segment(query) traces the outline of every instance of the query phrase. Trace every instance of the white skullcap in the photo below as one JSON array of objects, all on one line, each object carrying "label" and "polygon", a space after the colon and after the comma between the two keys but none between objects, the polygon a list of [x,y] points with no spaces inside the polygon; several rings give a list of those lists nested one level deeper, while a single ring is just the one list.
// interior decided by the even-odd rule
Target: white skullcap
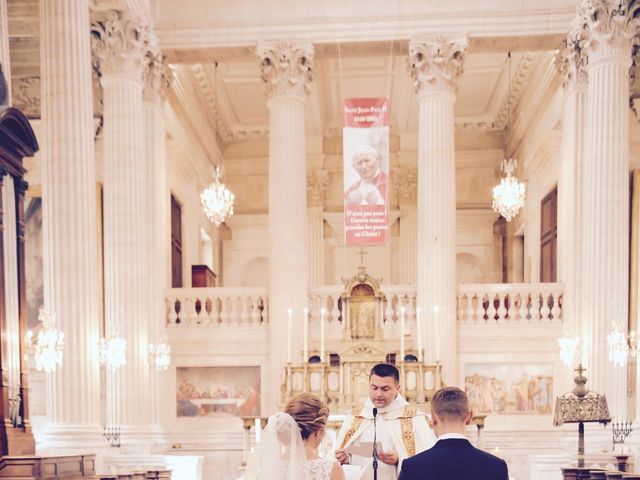
[{"label": "white skullcap", "polygon": [[354,158],[362,156],[373,156],[377,158],[378,154],[377,150],[373,147],[369,145],[364,144],[360,144],[356,149],[353,155]]}]

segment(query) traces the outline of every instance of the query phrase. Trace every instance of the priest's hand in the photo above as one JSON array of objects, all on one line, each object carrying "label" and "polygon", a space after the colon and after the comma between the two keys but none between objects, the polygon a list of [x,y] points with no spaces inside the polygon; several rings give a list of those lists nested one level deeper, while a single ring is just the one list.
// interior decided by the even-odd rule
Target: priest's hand
[{"label": "priest's hand", "polygon": [[348,464],[350,461],[350,455],[343,449],[337,449],[335,453],[335,457],[337,461],[341,464]]},{"label": "priest's hand", "polygon": [[378,459],[384,463],[386,464],[393,465],[397,465],[399,460],[398,454],[396,452],[392,451],[390,452],[379,452],[378,455]]}]

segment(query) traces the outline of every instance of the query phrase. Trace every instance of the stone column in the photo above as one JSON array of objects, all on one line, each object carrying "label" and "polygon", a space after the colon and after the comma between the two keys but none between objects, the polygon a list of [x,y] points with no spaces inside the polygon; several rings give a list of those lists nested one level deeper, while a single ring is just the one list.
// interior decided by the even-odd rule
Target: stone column
[{"label": "stone column", "polygon": [[[580,183],[585,177],[580,173],[584,166],[584,136],[586,124],[587,89],[586,54],[582,47],[583,33],[579,23],[574,23],[555,60],[558,71],[562,78],[565,95],[562,120],[561,161],[558,178],[558,280],[566,285],[563,296],[563,335],[574,337],[580,334],[580,323],[583,317],[581,310],[582,305],[577,296],[578,288],[577,284],[582,279],[579,249],[583,244],[577,233],[584,230],[579,201],[585,196],[580,189],[584,188]],[[574,370],[580,360],[576,357],[575,365],[567,366],[563,374],[563,391],[568,391],[572,389]]]},{"label": "stone column", "polygon": [[149,50],[155,41],[146,22],[140,18],[109,10],[104,20],[93,23],[94,52],[100,73],[103,90],[104,116],[104,261],[105,295],[105,333],[107,337],[122,336],[127,342],[126,365],[109,377],[107,402],[112,415],[110,422],[121,428],[123,444],[146,443],[147,435],[151,433],[150,390],[148,347],[151,339],[149,331],[155,308],[149,304],[150,252],[147,251],[152,220],[148,216],[148,200],[150,193],[146,161],[145,122],[143,103],[143,72]]},{"label": "stone column", "polygon": [[438,360],[442,362],[445,382],[450,385],[457,383],[456,296],[456,213],[454,120],[455,82],[463,67],[463,61],[467,43],[465,38],[449,39],[438,37],[410,42],[409,55],[410,71],[418,97],[419,105],[417,264],[417,302],[422,312],[421,317],[426,323],[427,360]]},{"label": "stone column", "polygon": [[415,285],[417,276],[417,264],[416,260],[417,248],[417,223],[418,223],[416,198],[417,192],[417,168],[412,166],[401,166],[393,170],[393,181],[395,189],[398,193],[398,201],[400,208],[400,283],[404,285]]},{"label": "stone column", "polygon": [[10,106],[12,102],[11,85],[11,68],[10,61],[9,38],[8,21],[7,0],[0,0],[0,64],[6,80],[7,86],[7,101]]},{"label": "stone column", "polygon": [[607,335],[612,330],[611,321],[619,322],[626,333],[628,321],[629,211],[629,71],[631,64],[632,37],[637,33],[637,22],[626,9],[627,2],[615,0],[584,0],[580,12],[585,30],[588,59],[587,115],[584,152],[584,167],[578,170],[580,176],[577,203],[581,208],[579,237],[582,243],[577,261],[580,266],[579,300],[587,370],[590,388],[607,396],[612,415],[625,420],[626,384],[626,368],[613,368],[608,360]]},{"label": "stone column", "polygon": [[104,447],[101,436],[100,415],[99,371],[97,348],[99,339],[96,183],[92,99],[91,60],[88,3],[84,0],[53,0],[40,3],[42,103],[42,118],[44,133],[41,143],[43,159],[43,255],[45,309],[55,313],[58,327],[66,334],[63,367],[47,377],[48,389],[47,407],[49,422],[40,447],[44,449],[59,447],[67,449]]},{"label": "stone column", "polygon": [[309,256],[309,286],[320,286],[324,285],[324,263],[325,259],[324,250],[324,220],[323,216],[325,196],[325,192],[329,182],[329,171],[317,168],[312,170],[307,176],[308,206]]},{"label": "stone column", "polygon": [[303,309],[307,305],[309,279],[308,270],[308,243],[306,189],[305,115],[305,104],[313,73],[313,46],[306,44],[298,45],[283,42],[275,44],[263,44],[258,47],[262,79],[265,83],[269,113],[269,304],[270,324],[269,347],[270,363],[268,385],[268,414],[276,408],[288,353],[283,346],[287,344],[287,309],[293,309],[293,336],[291,358],[294,363],[301,360]]},{"label": "stone column", "polygon": [[[146,251],[150,260],[148,267],[148,304],[152,314],[149,329],[149,339],[152,344],[157,345],[166,338],[166,319],[165,292],[170,286],[167,265],[171,265],[170,232],[169,220],[171,213],[171,201],[166,179],[165,136],[166,132],[163,113],[165,93],[169,86],[170,72],[159,49],[153,48],[147,52],[143,73],[144,86],[143,91],[144,124],[145,134],[145,169],[149,188],[145,206],[146,215],[149,220],[149,230]],[[159,372],[151,360],[151,380],[152,424],[157,427],[160,422],[159,404],[162,394],[160,387],[163,372]]]}]

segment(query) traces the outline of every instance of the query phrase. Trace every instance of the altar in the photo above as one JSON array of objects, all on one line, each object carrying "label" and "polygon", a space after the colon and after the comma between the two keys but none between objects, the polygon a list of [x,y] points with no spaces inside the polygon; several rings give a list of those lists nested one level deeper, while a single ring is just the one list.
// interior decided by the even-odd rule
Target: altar
[{"label": "altar", "polygon": [[[300,393],[310,392],[318,396],[329,405],[332,413],[343,413],[368,398],[368,388],[369,372],[375,364],[384,362],[394,364],[399,370],[403,396],[411,402],[424,406],[443,385],[441,364],[424,362],[424,352],[420,338],[420,327],[417,323],[417,316],[409,313],[417,311],[413,300],[405,299],[401,307],[394,309],[400,312],[394,316],[390,314],[392,310],[378,280],[369,275],[364,267],[360,267],[356,275],[344,281],[344,289],[338,301],[338,318],[342,334],[338,345],[325,351],[323,333],[319,350],[308,351],[308,342],[306,334],[302,364],[288,363],[285,368],[281,391],[283,404]],[[411,320],[416,322],[414,330],[419,333],[411,336],[411,329],[407,329]],[[385,338],[385,330],[389,338]]]}]

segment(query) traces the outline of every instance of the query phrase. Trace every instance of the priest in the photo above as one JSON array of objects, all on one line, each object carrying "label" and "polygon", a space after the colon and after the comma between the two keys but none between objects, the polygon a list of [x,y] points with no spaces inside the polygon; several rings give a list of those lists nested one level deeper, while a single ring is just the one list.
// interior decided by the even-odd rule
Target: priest
[{"label": "priest", "polygon": [[359,465],[365,468],[360,479],[365,480],[373,479],[373,464],[372,449],[374,437],[374,413],[376,413],[375,431],[377,442],[378,480],[397,480],[403,460],[430,448],[435,442],[435,436],[429,426],[425,415],[417,410],[415,406],[408,403],[400,393],[399,371],[395,366],[388,364],[378,364],[371,369],[369,381],[369,399],[362,405],[355,407],[346,418],[338,435],[337,443],[336,458],[341,464]]}]

